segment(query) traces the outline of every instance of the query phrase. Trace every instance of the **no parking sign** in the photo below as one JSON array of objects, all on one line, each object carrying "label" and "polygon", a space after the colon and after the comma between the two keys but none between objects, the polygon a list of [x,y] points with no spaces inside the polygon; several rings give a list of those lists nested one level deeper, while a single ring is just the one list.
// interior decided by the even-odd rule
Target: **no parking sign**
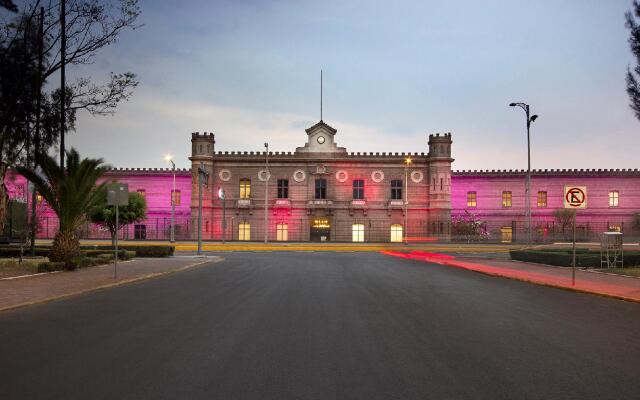
[{"label": "no parking sign", "polygon": [[587,209],[587,190],[586,186],[575,186],[566,185],[564,188],[564,208],[575,209]]}]

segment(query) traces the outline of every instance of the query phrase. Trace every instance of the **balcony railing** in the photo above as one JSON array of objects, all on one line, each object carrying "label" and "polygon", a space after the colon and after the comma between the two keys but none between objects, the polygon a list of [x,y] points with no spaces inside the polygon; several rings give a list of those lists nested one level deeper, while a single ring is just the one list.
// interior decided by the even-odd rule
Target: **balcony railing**
[{"label": "balcony railing", "polygon": [[252,200],[248,198],[244,198],[246,199],[238,199],[237,202],[237,208],[251,208],[252,204]]},{"label": "balcony railing", "polygon": [[333,202],[332,200],[324,199],[314,199],[308,201],[308,206],[311,207],[329,207],[333,206]]},{"label": "balcony railing", "polygon": [[274,203],[274,207],[277,208],[290,208],[291,206],[291,202],[288,198],[284,198],[282,199],[276,199]]},{"label": "balcony railing", "polygon": [[405,203],[404,199],[391,199],[390,201],[389,199],[388,207],[391,208],[403,208],[405,204]]}]

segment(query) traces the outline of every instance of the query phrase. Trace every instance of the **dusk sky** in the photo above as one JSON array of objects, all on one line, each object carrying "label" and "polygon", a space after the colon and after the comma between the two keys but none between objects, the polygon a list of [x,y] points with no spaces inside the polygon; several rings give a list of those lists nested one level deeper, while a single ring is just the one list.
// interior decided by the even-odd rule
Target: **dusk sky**
[{"label": "dusk sky", "polygon": [[427,152],[427,134],[446,131],[453,134],[454,169],[497,169],[526,168],[526,135],[524,111],[507,106],[512,101],[526,101],[540,117],[532,126],[532,168],[637,168],[640,145],[640,123],[629,108],[624,79],[627,66],[632,63],[623,15],[631,6],[631,0],[441,1],[390,2],[386,1],[153,1],[142,1],[141,29],[125,32],[117,44],[100,53],[94,65],[71,69],[71,75],[107,76],[108,72],[135,71],[141,83],[130,101],[121,105],[114,117],[78,116],[77,131],[69,134],[69,142],[87,156],[100,156],[116,167],[164,167],[163,154],[172,152],[179,167],[189,167],[190,132],[214,131],[217,151],[260,150],[266,140],[274,151],[293,151],[307,140],[304,129],[319,121],[320,68],[324,70],[324,121],[338,130],[335,140],[349,151],[394,151]]}]

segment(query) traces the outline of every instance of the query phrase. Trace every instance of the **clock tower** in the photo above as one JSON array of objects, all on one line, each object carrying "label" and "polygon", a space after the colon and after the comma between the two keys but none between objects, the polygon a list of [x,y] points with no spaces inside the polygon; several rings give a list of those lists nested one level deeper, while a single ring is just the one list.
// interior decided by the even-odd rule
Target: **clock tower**
[{"label": "clock tower", "polygon": [[306,130],[307,136],[308,134],[307,143],[302,147],[296,148],[296,153],[328,153],[347,154],[345,147],[338,147],[334,139],[337,130],[328,125],[324,121],[320,120],[319,122]]}]

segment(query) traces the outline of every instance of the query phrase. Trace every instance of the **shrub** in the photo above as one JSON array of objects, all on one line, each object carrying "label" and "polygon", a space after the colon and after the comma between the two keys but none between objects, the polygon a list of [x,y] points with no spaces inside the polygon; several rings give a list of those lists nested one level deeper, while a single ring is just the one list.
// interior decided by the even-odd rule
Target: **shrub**
[{"label": "shrub", "polygon": [[[14,258],[20,256],[20,247],[16,246],[2,246],[0,249],[0,258]],[[51,248],[35,247],[35,255],[40,256],[47,257]],[[30,255],[30,250],[28,247],[24,247],[22,253],[24,257]]]},{"label": "shrub", "polygon": [[37,265],[37,272],[40,273],[47,272],[60,271],[64,270],[65,264],[64,262],[44,262]]},{"label": "shrub", "polygon": [[[82,252],[84,256],[91,257],[98,257],[102,255],[108,255],[113,260],[114,250],[103,249],[105,250],[83,250]],[[118,260],[129,260],[135,256],[135,252],[121,249],[118,249]]]},{"label": "shrub", "polygon": [[[572,266],[572,249],[563,249],[526,250],[514,250],[510,251],[511,259],[516,260],[543,264],[568,267]],[[599,250],[580,249],[576,249],[576,266],[583,268],[600,268],[601,264],[601,256]],[[640,251],[624,251],[624,265],[628,267],[640,265]]]},{"label": "shrub", "polygon": [[[134,251],[135,253],[135,257],[168,257],[173,255],[176,247],[169,245],[159,245],[155,246],[147,245],[123,245],[119,246],[119,250]],[[109,250],[113,251],[115,247],[108,245],[98,245],[94,246],[83,246],[83,249],[92,250],[100,250],[102,251]]]}]

